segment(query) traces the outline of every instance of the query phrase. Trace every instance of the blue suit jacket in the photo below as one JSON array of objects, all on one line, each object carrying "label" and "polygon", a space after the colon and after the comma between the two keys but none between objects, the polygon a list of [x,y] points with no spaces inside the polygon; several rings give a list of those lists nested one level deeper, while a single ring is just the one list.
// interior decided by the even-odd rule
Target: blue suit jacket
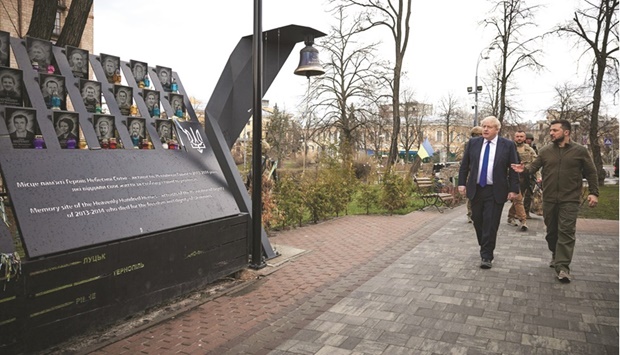
[{"label": "blue suit jacket", "polygon": [[[519,193],[518,174],[511,169],[510,164],[516,164],[519,162],[515,144],[511,141],[501,137],[498,138],[494,161],[493,178],[493,188],[495,201],[500,204],[505,203],[509,192]],[[466,186],[466,191],[468,199],[473,199],[475,195],[477,186],[477,177],[479,169],[479,163],[481,151],[484,141],[484,137],[477,137],[469,140],[466,146],[462,161],[460,166],[458,184],[460,186]]]}]

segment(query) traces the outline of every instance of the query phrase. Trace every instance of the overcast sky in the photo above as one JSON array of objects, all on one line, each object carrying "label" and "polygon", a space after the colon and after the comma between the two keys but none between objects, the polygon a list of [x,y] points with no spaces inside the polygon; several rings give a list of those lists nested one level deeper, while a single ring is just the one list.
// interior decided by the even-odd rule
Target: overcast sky
[{"label": "overcast sky", "polygon": [[[229,56],[241,37],[253,34],[253,2],[237,0],[220,1],[160,0],[97,0],[95,4],[94,17],[95,31],[94,52],[117,55],[127,62],[131,59],[148,62],[150,66],[160,65],[170,67],[177,72],[188,94],[206,103],[209,99]],[[476,62],[481,51],[490,43],[493,33],[478,24],[492,7],[488,0],[450,0],[446,1],[424,0],[413,0],[412,35],[404,66],[407,73],[402,86],[413,89],[417,100],[435,105],[450,92],[469,108],[473,103],[473,95],[467,95],[466,88],[474,85]],[[586,79],[586,61],[579,66],[575,62],[580,54],[568,40],[554,39],[543,42],[545,54],[539,59],[547,68],[541,73],[522,72],[518,74],[519,84],[518,98],[525,120],[544,119],[544,110],[553,102],[554,86],[567,81],[581,83]],[[334,18],[327,13],[328,5],[324,0],[264,0],[263,5],[263,30],[294,24],[312,27],[328,34]],[[265,96],[273,106],[276,102],[280,108],[295,113],[301,110],[301,98],[306,91],[307,79],[292,74],[299,60],[300,43],[293,51],[282,70]],[[538,28],[532,28],[533,33],[543,33],[558,23],[571,18],[576,5],[585,3],[578,0],[529,0],[527,5],[544,4],[537,14]],[[391,60],[390,36],[386,29],[377,29],[373,35],[383,39],[382,55]],[[491,59],[479,63],[479,85],[483,85],[495,53],[491,52]],[[608,110],[617,114],[618,106],[609,106]]]}]

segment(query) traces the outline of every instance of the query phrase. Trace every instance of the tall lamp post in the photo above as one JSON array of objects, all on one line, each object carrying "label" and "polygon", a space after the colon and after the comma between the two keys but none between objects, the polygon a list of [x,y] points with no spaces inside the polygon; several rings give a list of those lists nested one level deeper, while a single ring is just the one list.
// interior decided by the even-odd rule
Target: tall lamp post
[{"label": "tall lamp post", "polygon": [[482,50],[479,55],[477,61],[475,73],[475,84],[474,88],[468,87],[468,93],[473,94],[475,99],[474,110],[474,118],[473,125],[474,127],[478,125],[478,95],[482,90],[482,86],[478,86],[478,71],[481,60],[485,60],[490,58],[489,56],[489,52],[495,49],[495,46],[492,46],[487,49],[485,54],[485,49]]}]

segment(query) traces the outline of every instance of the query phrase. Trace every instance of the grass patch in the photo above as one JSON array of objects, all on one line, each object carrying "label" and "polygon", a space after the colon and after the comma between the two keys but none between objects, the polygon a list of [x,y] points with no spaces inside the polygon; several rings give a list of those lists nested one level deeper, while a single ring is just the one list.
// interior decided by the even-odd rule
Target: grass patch
[{"label": "grass patch", "polygon": [[579,218],[594,219],[619,220],[619,185],[605,185],[599,187],[599,204],[594,208],[589,208],[587,205],[587,200],[580,209]]}]

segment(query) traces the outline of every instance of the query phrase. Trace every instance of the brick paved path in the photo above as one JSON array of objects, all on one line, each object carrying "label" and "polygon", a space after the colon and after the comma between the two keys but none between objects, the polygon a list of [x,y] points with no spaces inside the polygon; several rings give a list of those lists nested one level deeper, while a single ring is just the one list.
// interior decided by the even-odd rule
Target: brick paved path
[{"label": "brick paved path", "polygon": [[264,354],[410,354],[454,353],[459,354],[595,354],[618,353],[618,221],[579,221],[577,246],[573,266],[574,282],[568,285],[559,284],[549,267],[542,219],[531,220],[529,232],[521,233],[503,222],[493,270],[480,270],[478,254],[473,227],[465,222],[463,206],[442,214],[433,211],[415,212],[405,216],[350,216],[278,234],[270,239],[274,246],[284,245],[306,250],[303,254],[285,263],[274,272],[244,288],[217,298],[187,312],[97,350],[94,354]]}]

